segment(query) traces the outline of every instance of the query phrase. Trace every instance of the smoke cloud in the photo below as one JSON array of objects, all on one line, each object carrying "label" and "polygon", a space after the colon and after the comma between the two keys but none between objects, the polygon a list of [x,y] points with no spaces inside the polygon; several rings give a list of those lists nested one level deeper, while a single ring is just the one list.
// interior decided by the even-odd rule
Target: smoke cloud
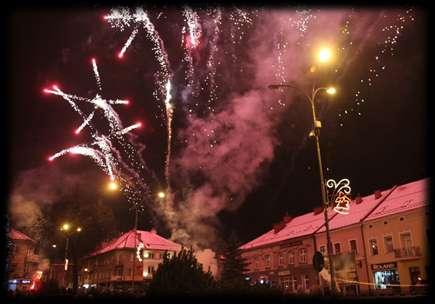
[{"label": "smoke cloud", "polygon": [[[175,163],[174,173],[183,181],[184,188],[190,187],[182,201],[176,204],[177,216],[169,218],[173,229],[172,238],[177,241],[193,243],[198,248],[213,248],[218,240],[216,229],[219,225],[217,215],[224,210],[233,211],[240,207],[247,195],[261,180],[274,156],[274,150],[279,141],[273,130],[285,106],[277,104],[277,94],[267,89],[268,84],[307,77],[300,77],[306,70],[307,61],[311,59],[304,50],[311,44],[317,43],[319,35],[326,39],[332,39],[337,34],[344,12],[328,11],[310,18],[316,19],[317,28],[313,25],[313,32],[301,30],[302,25],[294,23],[297,18],[295,11],[262,11],[249,34],[245,57],[239,59],[245,61],[250,68],[246,75],[254,75],[248,81],[239,80],[248,83],[245,93],[231,93],[218,113],[212,113],[205,117],[190,117],[186,128],[179,133],[179,138],[186,143],[186,147],[179,153]],[[286,44],[285,52],[277,53],[277,43]],[[309,27],[311,21],[307,14],[305,27]]]}]

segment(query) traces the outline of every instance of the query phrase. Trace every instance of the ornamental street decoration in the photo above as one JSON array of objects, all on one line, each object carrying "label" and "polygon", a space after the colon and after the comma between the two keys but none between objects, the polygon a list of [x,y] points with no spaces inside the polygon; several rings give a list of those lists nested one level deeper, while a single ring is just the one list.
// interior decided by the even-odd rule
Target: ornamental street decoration
[{"label": "ornamental street decoration", "polygon": [[142,256],[143,256],[144,246],[143,242],[139,242],[137,246],[136,255],[137,259],[141,262],[143,261]]},{"label": "ornamental street decoration", "polygon": [[350,183],[349,179],[342,179],[337,182],[333,179],[326,180],[326,187],[332,192],[329,196],[329,202],[333,202],[333,210],[338,213],[345,215],[349,214],[351,198],[350,197],[351,190]]}]

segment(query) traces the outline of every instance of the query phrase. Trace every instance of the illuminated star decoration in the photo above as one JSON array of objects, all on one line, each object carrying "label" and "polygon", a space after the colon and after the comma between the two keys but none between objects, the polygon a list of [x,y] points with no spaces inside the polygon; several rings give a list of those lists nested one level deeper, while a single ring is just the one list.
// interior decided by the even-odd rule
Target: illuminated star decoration
[{"label": "illuminated star decoration", "polygon": [[350,182],[349,179],[342,179],[337,182],[333,179],[329,179],[326,183],[327,188],[332,189],[332,193],[329,200],[334,202],[334,206],[333,210],[338,213],[345,215],[349,214],[351,200],[349,196],[351,192]]},{"label": "illuminated star decoration", "polygon": [[[92,61],[93,69],[96,80],[99,93],[92,99],[66,93],[61,90],[57,85],[53,85],[51,89],[42,90],[46,93],[60,96],[69,103],[72,108],[82,117],[83,123],[75,130],[74,134],[79,134],[85,126],[88,126],[94,140],[90,145],[83,144],[64,149],[54,154],[47,159],[51,161],[68,153],[84,155],[89,157],[93,160],[109,175],[111,180],[115,181],[115,173],[117,162],[113,153],[114,149],[111,140],[111,136],[119,136],[140,127],[140,123],[134,124],[124,129],[118,115],[114,110],[111,105],[120,104],[129,104],[129,100],[124,100],[118,99],[114,100],[104,99],[100,96],[102,89],[101,82],[95,58]],[[92,126],[91,121],[98,110],[102,111],[109,124],[110,132],[108,135],[100,135],[96,129]],[[95,108],[89,115],[85,115],[76,102],[83,102],[92,104]]]}]

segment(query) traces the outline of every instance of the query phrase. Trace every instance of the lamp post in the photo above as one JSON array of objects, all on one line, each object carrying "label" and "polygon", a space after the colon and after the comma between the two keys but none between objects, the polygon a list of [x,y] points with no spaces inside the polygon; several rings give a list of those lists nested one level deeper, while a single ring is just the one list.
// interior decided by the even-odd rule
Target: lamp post
[{"label": "lamp post", "polygon": [[330,237],[329,225],[328,212],[328,203],[325,184],[323,169],[320,146],[320,135],[321,121],[317,119],[315,107],[315,98],[319,92],[324,91],[328,94],[333,95],[336,93],[336,89],[333,87],[321,87],[317,88],[313,87],[311,94],[308,94],[302,90],[296,85],[293,83],[286,83],[282,84],[275,84],[269,85],[269,89],[290,88],[295,89],[301,93],[306,97],[309,102],[311,106],[313,122],[313,129],[309,135],[315,137],[316,145],[317,158],[318,162],[322,201],[326,232],[327,240],[327,251],[331,276],[331,285],[332,293],[335,294],[336,287],[335,278],[335,271],[331,257],[332,255],[332,245]]},{"label": "lamp post", "polygon": [[[68,258],[69,248],[69,244],[70,234],[75,233],[73,232],[79,233],[82,231],[82,227],[78,226],[73,231],[72,227],[73,228],[71,224],[67,222],[63,224],[62,224],[60,228],[61,232],[65,233],[66,237],[65,251],[64,253],[65,263],[64,268],[65,274],[63,280],[64,285],[65,283],[67,273],[69,261]],[[74,251],[73,254],[73,272],[75,271],[77,267],[76,262],[76,256]],[[74,278],[73,284],[74,290],[76,287],[76,282]],[[52,245],[53,248],[56,248],[56,244]]]}]

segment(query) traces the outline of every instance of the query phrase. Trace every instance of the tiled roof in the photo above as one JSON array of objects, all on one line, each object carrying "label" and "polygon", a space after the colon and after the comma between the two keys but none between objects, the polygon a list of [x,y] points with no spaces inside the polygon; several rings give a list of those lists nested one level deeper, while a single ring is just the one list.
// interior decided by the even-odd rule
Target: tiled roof
[{"label": "tiled roof", "polygon": [[[137,234],[136,245],[143,241],[145,248],[157,250],[161,250],[176,251],[181,249],[181,245],[180,245],[162,237],[153,232],[137,230]],[[105,244],[99,249],[90,254],[90,256],[98,255],[104,253],[114,250],[118,249],[131,248],[135,248],[135,235],[134,230],[132,230],[123,234],[117,238]]]},{"label": "tiled roof", "polygon": [[[336,229],[357,223],[363,220],[369,220],[393,214],[410,210],[428,205],[428,197],[427,192],[429,179],[423,179],[418,181],[413,182],[382,191],[382,197],[376,198],[373,194],[363,197],[360,202],[353,200],[350,206],[350,211],[348,215],[339,214],[329,209],[328,215],[330,222],[330,229]],[[320,232],[325,231],[323,211],[317,214],[310,212],[294,218],[286,224],[284,228],[277,232],[273,229],[253,240],[239,247],[244,250],[295,238],[312,234],[318,231]]]},{"label": "tiled roof", "polygon": [[[324,216],[323,212],[317,213],[311,212],[296,217],[286,224],[283,229],[276,233],[274,229],[271,230],[257,238],[241,246],[240,249],[248,249],[285,240],[299,237],[311,234],[324,224]],[[333,211],[329,211],[328,214],[329,218],[335,215]]]},{"label": "tiled roof", "polygon": [[426,178],[397,187],[387,199],[366,218],[366,220],[370,220],[379,218],[385,216],[411,210],[428,205],[428,185],[430,179]]},{"label": "tiled roof", "polygon": [[11,229],[9,233],[8,232],[8,237],[13,240],[28,240],[34,242],[36,242],[28,236],[23,233],[18,231],[14,229]]},{"label": "tiled roof", "polygon": [[[334,218],[330,220],[329,225],[330,230],[336,229],[358,223],[373,210],[379,203],[383,204],[382,201],[389,198],[389,197],[393,192],[394,187],[387,190],[381,191],[382,195],[377,199],[374,194],[371,194],[361,198],[360,202],[356,201],[355,199],[351,201],[350,207],[349,214],[343,215],[338,213]],[[324,226],[318,232],[323,232],[326,230]]]}]

